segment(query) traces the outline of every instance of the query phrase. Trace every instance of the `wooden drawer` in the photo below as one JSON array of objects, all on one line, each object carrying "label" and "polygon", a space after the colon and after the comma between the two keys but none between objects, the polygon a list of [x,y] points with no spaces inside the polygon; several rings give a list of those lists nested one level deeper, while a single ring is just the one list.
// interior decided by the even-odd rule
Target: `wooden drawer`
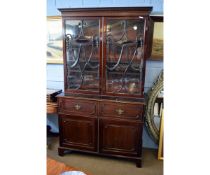
[{"label": "wooden drawer", "polygon": [[138,119],[143,120],[143,116],[142,118],[143,112],[143,105],[141,104],[122,103],[118,102],[101,102],[100,105],[100,117],[117,117],[127,119]]},{"label": "wooden drawer", "polygon": [[58,101],[59,108],[59,112],[64,113],[72,114],[83,115],[87,116],[88,115],[97,115],[97,103],[96,101],[80,99],[66,98],[59,98]]}]

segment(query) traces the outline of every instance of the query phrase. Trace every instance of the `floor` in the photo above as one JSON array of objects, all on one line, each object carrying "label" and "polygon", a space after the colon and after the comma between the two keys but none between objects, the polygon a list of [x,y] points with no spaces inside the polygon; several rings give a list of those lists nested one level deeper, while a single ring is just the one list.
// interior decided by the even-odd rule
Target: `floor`
[{"label": "floor", "polygon": [[135,162],[129,161],[125,159],[119,159],[93,155],[81,153],[72,152],[71,154],[67,154],[63,157],[58,156],[57,149],[59,144],[58,139],[58,137],[50,137],[52,138],[48,138],[48,141],[47,156],[58,161],[65,163],[65,164],[79,169],[82,171],[84,171],[93,175],[163,175],[163,161],[159,160],[157,160],[157,150],[151,149],[143,149],[143,155],[142,168],[136,168],[136,166]]}]

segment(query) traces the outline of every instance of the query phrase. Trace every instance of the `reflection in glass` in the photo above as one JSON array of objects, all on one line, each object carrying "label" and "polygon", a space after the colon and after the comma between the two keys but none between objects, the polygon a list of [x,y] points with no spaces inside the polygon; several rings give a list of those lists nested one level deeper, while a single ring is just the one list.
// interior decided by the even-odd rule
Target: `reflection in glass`
[{"label": "reflection in glass", "polygon": [[155,126],[159,132],[160,126],[160,118],[162,113],[163,107],[163,90],[161,90],[156,98],[156,100],[154,106],[154,122]]},{"label": "reflection in glass", "polygon": [[66,45],[66,52],[67,72],[67,88],[70,89],[90,90],[97,91],[99,90],[99,20],[65,20],[65,25],[66,31],[65,35]]},{"label": "reflection in glass", "polygon": [[133,94],[141,95],[142,89],[143,63],[144,65],[143,53],[143,49],[144,19],[128,19],[124,20],[114,19],[107,20],[106,35],[106,76],[107,80],[106,85],[106,92],[116,93]]}]

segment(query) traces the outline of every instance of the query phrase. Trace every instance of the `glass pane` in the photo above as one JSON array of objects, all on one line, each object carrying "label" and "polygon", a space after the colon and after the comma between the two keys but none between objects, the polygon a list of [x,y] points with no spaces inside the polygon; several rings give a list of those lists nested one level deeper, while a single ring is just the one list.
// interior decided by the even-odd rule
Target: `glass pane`
[{"label": "glass pane", "polygon": [[142,90],[143,62],[143,46],[144,24],[144,19],[128,19],[124,20],[114,19],[107,20],[106,39],[106,80],[107,78],[106,85],[106,91],[113,93],[132,94],[141,95]]},{"label": "glass pane", "polygon": [[66,20],[65,23],[66,52],[67,70],[67,88],[74,90],[78,89],[81,90],[86,90],[99,91],[99,20]]}]

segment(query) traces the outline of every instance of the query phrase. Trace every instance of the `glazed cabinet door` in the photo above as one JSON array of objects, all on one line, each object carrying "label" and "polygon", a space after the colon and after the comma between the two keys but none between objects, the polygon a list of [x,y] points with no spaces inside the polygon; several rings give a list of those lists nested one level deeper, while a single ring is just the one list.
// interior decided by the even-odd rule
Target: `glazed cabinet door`
[{"label": "glazed cabinet door", "polygon": [[96,137],[97,131],[97,120],[94,118],[75,116],[60,114],[59,117],[60,137],[60,145],[66,147],[76,149],[92,151],[96,151],[97,135]]},{"label": "glazed cabinet door", "polygon": [[142,127],[142,123],[130,121],[120,120],[99,119],[100,133],[100,146],[99,148],[101,153],[112,154],[122,155],[127,156],[140,156],[141,154],[140,147],[141,149],[141,139]]},{"label": "glazed cabinet door", "polygon": [[105,71],[106,81],[106,94],[121,95],[128,96],[126,95],[133,96],[142,96],[143,92],[144,78],[144,69],[145,65],[144,56],[145,32],[145,25],[146,21],[143,17],[141,18],[107,18],[105,24],[106,22],[106,30],[105,35],[106,39],[105,48],[105,52],[106,56],[105,57],[106,67]]},{"label": "glazed cabinet door", "polygon": [[100,18],[84,18],[76,18],[74,19],[70,18],[64,19],[64,52],[65,74],[65,86],[66,92],[88,92],[99,93],[100,83],[99,78],[100,80],[100,22]]}]

